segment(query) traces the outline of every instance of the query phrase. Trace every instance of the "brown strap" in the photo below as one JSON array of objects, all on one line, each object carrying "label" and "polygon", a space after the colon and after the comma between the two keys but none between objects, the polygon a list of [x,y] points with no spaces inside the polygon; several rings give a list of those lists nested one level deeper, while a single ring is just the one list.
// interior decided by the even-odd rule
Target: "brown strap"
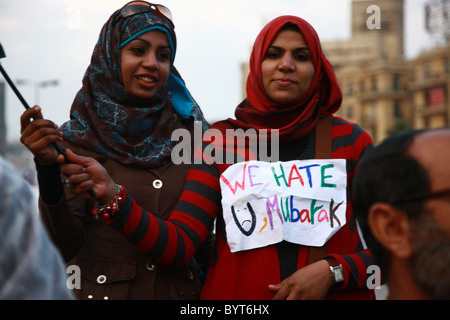
[{"label": "brown strap", "polygon": [[315,159],[331,159],[332,155],[332,145],[331,147],[332,139],[331,133],[332,127],[332,118],[328,116],[320,119],[316,128],[316,154]]},{"label": "brown strap", "polygon": [[[316,159],[332,159],[332,119],[329,115],[325,117],[320,119],[316,128],[316,139],[315,143],[316,147]],[[309,247],[309,251],[307,264],[310,264],[319,260],[327,255],[327,249],[326,244],[321,247]]]}]

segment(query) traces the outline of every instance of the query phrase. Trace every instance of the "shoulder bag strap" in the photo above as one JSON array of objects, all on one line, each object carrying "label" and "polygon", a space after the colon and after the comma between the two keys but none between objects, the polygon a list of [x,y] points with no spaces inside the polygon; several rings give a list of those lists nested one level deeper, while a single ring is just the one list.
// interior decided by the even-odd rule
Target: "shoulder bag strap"
[{"label": "shoulder bag strap", "polygon": [[[316,155],[315,156],[316,159],[332,159],[332,120],[331,116],[327,116],[320,119],[316,128],[315,151]],[[309,247],[309,251],[307,264],[310,264],[319,260],[327,255],[327,245],[326,243],[321,247]]]}]

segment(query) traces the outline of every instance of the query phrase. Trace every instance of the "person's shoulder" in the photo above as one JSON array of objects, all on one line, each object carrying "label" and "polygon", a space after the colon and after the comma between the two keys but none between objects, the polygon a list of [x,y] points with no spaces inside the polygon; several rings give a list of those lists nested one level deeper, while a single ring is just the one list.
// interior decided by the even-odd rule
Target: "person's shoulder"
[{"label": "person's shoulder", "polygon": [[359,124],[355,122],[353,122],[338,116],[332,116],[333,124],[333,126],[337,126],[342,125],[354,127],[363,130]]},{"label": "person's shoulder", "polygon": [[[16,215],[21,215],[25,208],[28,208],[34,198],[32,190],[29,184],[21,174],[13,165],[13,164],[4,158],[0,156],[0,184],[2,187],[0,188],[1,210],[3,212],[2,216],[5,217],[8,213],[3,211],[8,211],[15,212]],[[25,214],[29,214],[26,211]]]},{"label": "person's shoulder", "polygon": [[352,146],[352,148],[363,149],[361,150],[370,149],[373,147],[373,140],[369,133],[362,128],[358,123],[352,122],[340,117],[333,116],[333,140],[336,145],[336,148],[341,147],[347,147]]},{"label": "person's shoulder", "polygon": [[357,136],[362,135],[360,134],[368,135],[367,133],[358,123],[350,121],[341,117],[335,116],[332,117],[333,121],[333,129],[336,130],[350,133]]},{"label": "person's shoulder", "polygon": [[0,156],[0,185],[2,186],[1,190],[5,191],[5,189],[21,188],[23,186],[27,186],[25,179],[24,179],[13,165],[13,164],[4,158]]},{"label": "person's shoulder", "polygon": [[5,175],[8,170],[9,172],[11,168],[12,170],[12,166],[11,163],[6,160],[6,159],[1,156],[0,157],[0,175]]}]

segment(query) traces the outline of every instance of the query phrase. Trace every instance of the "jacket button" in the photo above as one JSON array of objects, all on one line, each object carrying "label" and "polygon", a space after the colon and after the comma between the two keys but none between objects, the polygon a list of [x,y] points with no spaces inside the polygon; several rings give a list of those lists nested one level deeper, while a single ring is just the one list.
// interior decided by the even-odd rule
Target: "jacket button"
[{"label": "jacket button", "polygon": [[157,179],[153,181],[153,186],[155,189],[159,189],[163,186],[163,182],[161,180]]},{"label": "jacket button", "polygon": [[152,271],[154,271],[156,268],[157,267],[153,264],[149,262],[147,262],[146,265],[147,270]]},{"label": "jacket button", "polygon": [[102,284],[104,284],[105,283],[107,278],[106,277],[105,275],[101,275],[97,277],[97,283]]}]

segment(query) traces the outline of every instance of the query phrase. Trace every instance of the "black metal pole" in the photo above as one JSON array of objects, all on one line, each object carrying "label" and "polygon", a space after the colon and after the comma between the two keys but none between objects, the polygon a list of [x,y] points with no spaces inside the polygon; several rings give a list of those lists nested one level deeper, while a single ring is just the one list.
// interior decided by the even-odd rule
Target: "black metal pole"
[{"label": "black metal pole", "polygon": [[[5,79],[13,90],[16,95],[22,103],[26,109],[29,109],[30,107],[21,94],[15,85],[6,72],[1,64],[0,65],[0,71],[4,77]],[[53,147],[56,149],[58,153],[63,155],[66,163],[70,163],[64,151],[56,142],[52,143]],[[89,192],[92,196],[96,196],[93,190],[89,190]],[[37,116],[33,116],[34,119],[38,119]],[[3,53],[3,48],[2,51]]]},{"label": "black metal pole", "polygon": [[4,82],[0,82],[0,155],[2,156],[6,156],[6,148],[7,150],[6,141],[7,130],[6,123],[6,113],[5,100],[6,92],[5,87],[6,87]]}]

